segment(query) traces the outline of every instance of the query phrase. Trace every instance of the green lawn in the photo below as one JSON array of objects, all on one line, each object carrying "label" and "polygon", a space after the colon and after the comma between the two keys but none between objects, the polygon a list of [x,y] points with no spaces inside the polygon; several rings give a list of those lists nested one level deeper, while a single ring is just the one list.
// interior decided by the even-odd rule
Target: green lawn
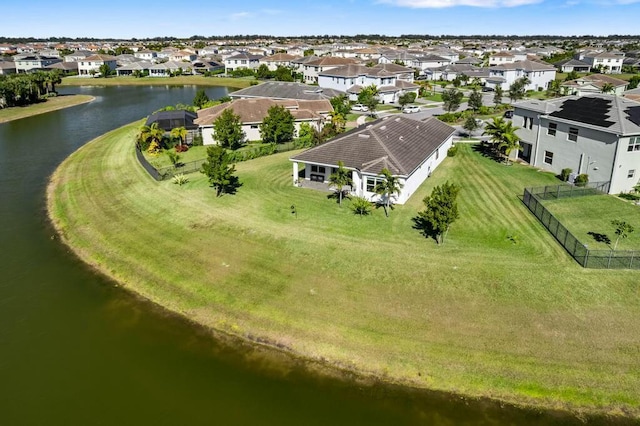
[{"label": "green lawn", "polygon": [[65,108],[92,101],[94,98],[88,95],[66,95],[47,98],[46,101],[22,107],[15,107],[0,109],[0,123],[6,122],[45,113]]},{"label": "green lawn", "polygon": [[[611,224],[612,219],[625,221],[634,226],[635,230],[627,239],[620,240],[617,250],[640,250],[640,207],[622,200],[614,196],[593,195],[589,196],[544,201],[544,204],[553,215],[577,238],[591,249],[596,250],[608,250],[613,247],[616,239],[615,226]],[[610,244],[599,240],[598,234],[607,236],[610,240]]]},{"label": "green lawn", "polygon": [[94,78],[64,77],[62,83],[63,86],[85,86],[83,85],[98,86],[131,85],[188,85],[211,86],[222,86],[238,88],[239,89],[249,87],[253,78],[210,77],[206,77],[199,75],[190,75],[188,76],[164,77],[144,77],[138,78],[130,76],[126,76],[103,78]]},{"label": "green lawn", "polygon": [[436,102],[442,102],[442,97],[440,93],[438,93],[431,95],[431,94],[426,96],[422,96],[421,99],[424,99]]},{"label": "green lawn", "polygon": [[[236,164],[241,185],[236,194],[216,198],[204,175],[194,173],[182,188],[168,181],[156,182],[137,164],[132,145],[138,123],[115,130],[81,148],[58,167],[48,189],[48,211],[61,236],[82,259],[137,293],[200,324],[253,340],[259,339],[302,356],[399,383],[528,405],[640,416],[640,303],[637,272],[621,270],[609,271],[583,269],[564,251],[520,201],[523,188],[557,183],[554,175],[520,165],[505,166],[475,153],[470,144],[461,144],[458,156],[446,160],[404,206],[396,206],[388,219],[380,208],[367,218],[353,215],[347,200],[341,208],[325,193],[292,186],[290,156],[297,152],[280,154]],[[452,225],[446,244],[440,247],[411,227],[424,198],[435,186],[448,180],[460,184],[460,219]]]}]

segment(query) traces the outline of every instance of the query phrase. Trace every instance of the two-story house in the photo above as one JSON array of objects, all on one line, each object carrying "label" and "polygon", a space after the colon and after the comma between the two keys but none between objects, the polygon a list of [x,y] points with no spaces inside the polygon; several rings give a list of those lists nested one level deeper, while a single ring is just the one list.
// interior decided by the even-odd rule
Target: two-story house
[{"label": "two-story house", "polygon": [[308,61],[303,65],[303,81],[307,84],[314,84],[318,83],[318,77],[320,73],[345,65],[356,64],[360,63],[360,61],[354,58],[345,58],[326,56],[314,60]]},{"label": "two-story house", "polygon": [[275,71],[279,67],[292,67],[292,61],[300,58],[300,56],[291,55],[286,53],[278,53],[268,56],[261,57],[258,62],[261,64],[265,64],[270,71]]},{"label": "two-story house", "polygon": [[564,168],[570,168],[575,174],[587,174],[591,182],[610,181],[610,193],[629,192],[637,184],[640,173],[640,103],[624,97],[601,94],[592,94],[579,97],[571,96],[545,101],[532,100],[519,102],[514,105],[513,123],[519,127],[517,134],[523,149],[518,156],[530,164],[559,174]]},{"label": "two-story house", "polygon": [[224,59],[225,69],[225,73],[240,69],[250,69],[254,70],[258,68],[260,64],[260,60],[265,56],[261,55],[256,55],[245,52],[241,52],[234,55],[228,57]]},{"label": "two-story house", "polygon": [[363,65],[353,64],[330,69],[319,73],[318,78],[318,85],[323,88],[332,89],[348,93],[350,100],[357,100],[358,94],[363,88],[374,84],[378,90],[378,97],[381,103],[392,103],[397,102],[399,95],[408,92],[418,93],[419,86],[413,84],[413,69],[395,64],[378,64],[372,67],[367,67]]},{"label": "two-story house", "polygon": [[80,76],[93,76],[100,73],[99,68],[104,65],[108,65],[111,71],[115,70],[117,66],[117,60],[115,56],[98,54],[96,54],[87,57],[78,62],[78,72]]},{"label": "two-story house", "polygon": [[555,80],[556,74],[555,66],[542,62],[526,60],[495,66],[489,68],[489,77],[486,81],[486,87],[493,89],[499,85],[504,89],[508,89],[515,81],[521,78],[526,77],[529,82],[525,87],[525,90],[541,90],[546,89],[551,81]]},{"label": "two-story house", "polygon": [[624,54],[608,52],[586,52],[580,60],[588,64],[591,68],[604,73],[621,73],[624,60]]},{"label": "two-story house", "polygon": [[58,57],[43,56],[37,55],[32,55],[28,56],[25,56],[15,60],[15,68],[17,73],[24,73],[38,70],[42,70],[51,65],[62,61],[62,59]]}]

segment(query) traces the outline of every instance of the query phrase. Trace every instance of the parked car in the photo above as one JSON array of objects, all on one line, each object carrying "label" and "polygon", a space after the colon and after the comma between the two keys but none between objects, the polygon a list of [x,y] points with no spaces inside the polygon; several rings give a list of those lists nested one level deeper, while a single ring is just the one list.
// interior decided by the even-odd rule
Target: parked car
[{"label": "parked car", "polygon": [[420,107],[416,105],[408,105],[410,106],[405,106],[403,109],[403,113],[416,113],[421,111]]},{"label": "parked car", "polygon": [[354,104],[351,109],[354,111],[359,111],[366,112],[370,109],[368,107],[362,104]]},{"label": "parked car", "polygon": [[514,111],[512,110],[508,110],[504,112],[503,117],[506,118],[512,118],[514,113]]}]

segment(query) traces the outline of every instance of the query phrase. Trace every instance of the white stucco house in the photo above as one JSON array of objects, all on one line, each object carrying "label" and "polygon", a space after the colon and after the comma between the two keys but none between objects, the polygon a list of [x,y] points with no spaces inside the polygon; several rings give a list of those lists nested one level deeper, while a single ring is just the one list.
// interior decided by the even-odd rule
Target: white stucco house
[{"label": "white stucco house", "polygon": [[304,62],[302,66],[303,82],[307,84],[314,84],[318,83],[318,77],[320,73],[327,71],[331,69],[346,65],[360,63],[359,59],[351,58],[344,58],[327,56],[325,57],[320,57],[316,59]]},{"label": "white stucco house", "polygon": [[105,64],[108,65],[111,71],[115,70],[117,66],[117,60],[115,56],[109,55],[96,54],[87,57],[83,59],[78,62],[78,72],[80,76],[89,77],[99,74],[99,70],[101,66]]},{"label": "white stucco house", "polygon": [[519,152],[519,157],[530,164],[559,174],[563,168],[570,168],[575,173],[588,175],[591,182],[610,182],[609,193],[630,192],[639,181],[640,173],[640,103],[621,96],[598,94],[590,94],[582,96],[570,96],[546,101],[528,100],[514,104],[513,123],[520,128],[517,131],[523,151]]},{"label": "white stucco house", "polygon": [[397,177],[403,186],[399,194],[393,194],[391,202],[398,204],[404,204],[447,156],[447,151],[451,147],[455,129],[433,117],[420,121],[398,116],[388,116],[341,135],[290,158],[293,166],[293,184],[302,187],[310,187],[317,185],[327,188],[330,175],[337,169],[340,160],[350,172],[353,184],[349,191],[352,195],[365,197],[373,202],[385,202],[384,197],[375,193],[375,187],[382,178],[381,171],[386,168]]},{"label": "white stucco house", "polygon": [[337,90],[348,94],[350,100],[355,101],[363,88],[374,84],[378,89],[378,97],[381,103],[395,103],[401,94],[408,92],[418,93],[419,86],[413,83],[413,69],[395,64],[378,64],[372,67],[367,67],[363,65],[353,64],[334,68],[318,73],[318,85],[322,88]]},{"label": "white stucco house", "polygon": [[281,106],[287,109],[293,116],[296,135],[299,130],[301,124],[306,122],[320,132],[333,109],[328,99],[317,100],[273,99],[267,98],[244,98],[197,111],[198,117],[194,122],[200,127],[204,145],[217,144],[213,136],[214,130],[214,123],[224,110],[230,109],[239,116],[245,136],[244,141],[256,141],[261,139],[260,130],[260,125],[267,115],[270,108],[274,106]]},{"label": "white stucco house", "polygon": [[566,90],[566,94],[578,95],[579,96],[592,93],[603,93],[603,88],[605,88],[608,83],[613,89],[610,93],[621,96],[627,88],[629,83],[627,81],[618,79],[604,74],[592,74],[573,80],[564,82],[560,85]]},{"label": "white stucco house", "polygon": [[240,52],[240,53],[230,56],[224,59],[225,69],[225,73],[244,68],[254,70],[258,68],[260,64],[260,60],[265,56],[261,55],[256,55],[245,52]]},{"label": "white stucco house", "polygon": [[494,90],[496,86],[500,86],[506,90],[518,79],[525,77],[529,80],[529,84],[525,86],[525,90],[542,90],[546,89],[551,81],[555,80],[556,76],[556,68],[552,65],[547,63],[535,61],[526,60],[495,66],[489,68],[489,78],[487,78],[485,86]]}]

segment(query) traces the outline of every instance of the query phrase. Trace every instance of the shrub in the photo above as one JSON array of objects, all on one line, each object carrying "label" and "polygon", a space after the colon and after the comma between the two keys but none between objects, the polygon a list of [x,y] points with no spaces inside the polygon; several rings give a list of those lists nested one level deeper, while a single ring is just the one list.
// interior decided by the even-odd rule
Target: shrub
[{"label": "shrub", "polygon": [[157,154],[160,150],[160,146],[156,141],[152,141],[149,145],[147,149],[147,152],[150,154]]},{"label": "shrub", "polygon": [[188,151],[189,148],[188,145],[184,144],[180,145],[176,145],[175,147],[175,150],[177,153],[182,152]]},{"label": "shrub", "polygon": [[177,185],[181,186],[189,182],[189,178],[183,174],[178,174],[174,176],[173,177],[172,182]]},{"label": "shrub", "polygon": [[442,114],[437,117],[440,120],[446,123],[451,123],[457,121],[458,118],[456,114],[454,113],[444,113],[446,114]]},{"label": "shrub", "polygon": [[570,168],[563,168],[560,174],[560,179],[565,182],[568,181],[569,175],[574,171]]},{"label": "shrub", "polygon": [[494,108],[487,106],[482,106],[478,108],[478,114],[481,115],[489,115],[493,114],[494,110]]},{"label": "shrub", "polygon": [[192,144],[194,146],[202,146],[203,144],[203,139],[202,135],[199,134],[193,137]]},{"label": "shrub", "polygon": [[453,157],[457,154],[458,148],[456,145],[454,145],[448,149],[447,154],[448,157]]},{"label": "shrub", "polygon": [[370,214],[372,209],[372,203],[364,197],[353,197],[350,208],[356,214],[361,216],[365,216]]},{"label": "shrub", "polygon": [[577,186],[582,187],[586,186],[589,180],[587,174],[579,174],[575,179],[574,184]]},{"label": "shrub", "polygon": [[178,153],[168,150],[170,151],[166,151],[167,156],[168,156],[170,161],[174,167],[176,167],[180,164],[179,163],[181,157]]}]

